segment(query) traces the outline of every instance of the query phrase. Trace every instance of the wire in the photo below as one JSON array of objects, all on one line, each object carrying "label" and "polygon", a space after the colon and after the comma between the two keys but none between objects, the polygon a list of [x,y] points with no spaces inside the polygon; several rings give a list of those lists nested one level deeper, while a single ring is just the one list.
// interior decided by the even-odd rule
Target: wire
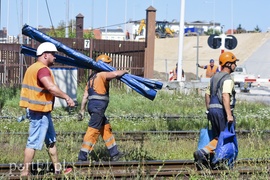
[{"label": "wire", "polygon": [[54,28],[51,16],[50,14],[50,10],[49,9],[47,0],[45,0],[46,2],[47,9],[50,20],[52,27],[53,32],[55,36],[56,38],[57,36],[57,35]]},{"label": "wire", "polygon": [[92,29],[99,29],[109,27],[119,26],[122,25],[127,24],[127,21],[126,23],[122,23],[111,25],[101,27],[95,28]]}]

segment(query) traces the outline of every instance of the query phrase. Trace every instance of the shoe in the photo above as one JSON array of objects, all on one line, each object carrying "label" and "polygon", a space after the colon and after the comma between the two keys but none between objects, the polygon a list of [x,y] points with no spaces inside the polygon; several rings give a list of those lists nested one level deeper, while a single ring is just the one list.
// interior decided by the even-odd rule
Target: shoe
[{"label": "shoe", "polygon": [[65,170],[64,168],[63,174],[66,175],[72,172],[72,168],[66,168]]},{"label": "shoe", "polygon": [[72,173],[72,168],[67,168],[62,171],[57,171],[54,173],[58,175],[59,174],[61,174],[66,175],[70,173],[71,171]]},{"label": "shoe", "polygon": [[204,169],[205,168],[211,168],[210,166],[209,155],[206,153],[201,149],[196,151],[193,154],[194,158],[194,162],[198,171],[200,171]]},{"label": "shoe", "polygon": [[194,160],[195,166],[196,164],[196,169],[199,171],[203,170],[202,162],[200,156],[199,152],[197,151],[196,150],[193,154]]},{"label": "shoe", "polygon": [[111,161],[117,161],[123,157],[124,155],[124,153],[120,152],[118,154],[112,157],[111,156]]},{"label": "shoe", "polygon": [[79,154],[78,155],[78,161],[80,162],[84,161],[88,161],[88,153],[80,150]]}]

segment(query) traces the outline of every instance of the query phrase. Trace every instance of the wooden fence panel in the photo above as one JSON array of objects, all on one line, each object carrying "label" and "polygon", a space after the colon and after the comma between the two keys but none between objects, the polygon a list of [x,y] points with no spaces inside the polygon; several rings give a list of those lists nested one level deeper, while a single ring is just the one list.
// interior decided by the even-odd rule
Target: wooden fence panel
[{"label": "wooden fence panel", "polygon": [[[123,41],[104,40],[90,39],[90,48],[86,49],[84,45],[85,39],[71,38],[56,38],[56,40],[77,51],[90,57],[95,60],[98,55],[102,54],[106,54],[112,57],[113,61],[111,65],[117,69],[128,69],[133,75],[143,76],[144,72],[145,42]],[[35,58],[27,56],[20,54],[20,44],[0,44],[0,84],[10,85],[20,85],[24,74],[26,70],[31,64],[35,62]],[[92,71],[87,69],[78,68],[78,78],[77,76],[78,83],[86,81],[89,74]],[[31,39],[30,44],[25,45],[36,49],[40,43]],[[63,64],[56,63],[53,67],[73,68],[74,67]],[[58,54],[65,56],[62,52]]]}]

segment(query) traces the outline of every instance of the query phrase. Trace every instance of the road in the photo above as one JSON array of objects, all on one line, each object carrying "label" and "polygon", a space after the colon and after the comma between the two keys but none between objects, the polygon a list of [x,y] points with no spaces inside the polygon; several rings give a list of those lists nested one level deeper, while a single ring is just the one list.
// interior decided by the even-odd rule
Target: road
[{"label": "road", "polygon": [[[263,78],[270,78],[270,71],[269,73],[270,65],[270,33],[246,33],[244,34],[234,34],[238,41],[237,47],[234,49],[232,51],[240,61],[236,64],[246,67],[248,73],[253,73],[257,77],[258,74]],[[196,64],[197,58],[200,65],[205,65],[209,64],[209,59],[214,59],[217,66],[218,64],[218,58],[220,54],[220,49],[212,49],[207,45],[208,36],[199,36],[199,41],[198,58],[197,55],[197,36],[190,36],[188,37],[184,37],[183,55],[182,66],[187,76],[186,78],[188,81],[196,79]],[[154,71],[160,73],[167,73],[174,68],[178,60],[179,56],[178,52],[179,50],[179,38],[166,38],[162,39],[155,39],[155,50]],[[205,77],[205,70],[198,67],[198,77]],[[154,77],[158,79],[166,80],[166,76],[162,77]]]},{"label": "road", "polygon": [[245,100],[251,102],[261,102],[267,105],[270,105],[270,88],[269,83],[264,83],[266,84],[261,84],[260,87],[256,86],[254,86],[251,88],[249,93],[240,92],[240,89],[238,88],[236,88],[236,93],[237,91],[236,98],[240,100]]},{"label": "road", "polygon": [[[270,33],[251,33],[249,34],[237,34],[233,35],[238,39],[238,44],[236,48],[232,51],[240,61],[236,64],[246,67],[248,73],[254,74],[256,77],[260,74],[260,79],[266,79],[270,78],[270,50]],[[155,65],[154,70],[160,74],[164,73],[163,80],[166,81],[166,72],[174,68],[176,63],[178,59],[178,38],[168,38],[164,39],[156,39],[155,48]],[[186,74],[187,78],[187,82],[196,79],[196,47],[195,49],[197,37],[184,37],[183,58],[183,68]],[[270,105],[270,82],[262,84],[261,82],[260,87],[257,87],[257,83],[253,83],[253,87],[251,88],[250,93],[242,93],[238,88],[237,98],[249,101],[258,101]],[[207,44],[207,36],[200,36],[199,40],[200,40],[199,44],[201,47],[199,50],[199,62],[202,66],[209,63],[209,59],[214,58],[217,65],[217,58],[220,54],[220,50],[214,50],[210,48]],[[205,70],[199,69],[198,75],[203,78],[205,74]],[[157,77],[157,79],[162,79],[162,75],[161,77]]]},{"label": "road", "polygon": [[270,66],[270,50],[269,52],[270,46],[270,41],[269,39],[264,43],[242,64],[242,66],[246,67],[247,70],[249,74],[253,74],[257,77],[259,74],[261,79],[264,78],[269,79],[270,77],[270,70],[269,72]]}]

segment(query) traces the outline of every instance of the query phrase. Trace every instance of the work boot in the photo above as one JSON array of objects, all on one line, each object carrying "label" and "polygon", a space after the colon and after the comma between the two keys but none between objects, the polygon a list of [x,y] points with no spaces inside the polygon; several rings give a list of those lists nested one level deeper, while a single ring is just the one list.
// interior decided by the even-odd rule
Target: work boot
[{"label": "work boot", "polygon": [[202,149],[195,151],[193,154],[194,158],[194,162],[198,171],[203,170],[203,168],[212,168],[210,167],[209,154],[208,154],[203,150]]},{"label": "work boot", "polygon": [[112,157],[111,156],[111,161],[117,161],[123,157],[124,155],[124,153],[120,152],[118,154]]},{"label": "work boot", "polygon": [[88,161],[88,153],[80,150],[78,157],[78,161]]},{"label": "work boot", "polygon": [[66,175],[72,172],[72,168],[68,168],[64,169],[64,170],[60,172],[61,171],[56,171],[55,174],[61,174]]}]

